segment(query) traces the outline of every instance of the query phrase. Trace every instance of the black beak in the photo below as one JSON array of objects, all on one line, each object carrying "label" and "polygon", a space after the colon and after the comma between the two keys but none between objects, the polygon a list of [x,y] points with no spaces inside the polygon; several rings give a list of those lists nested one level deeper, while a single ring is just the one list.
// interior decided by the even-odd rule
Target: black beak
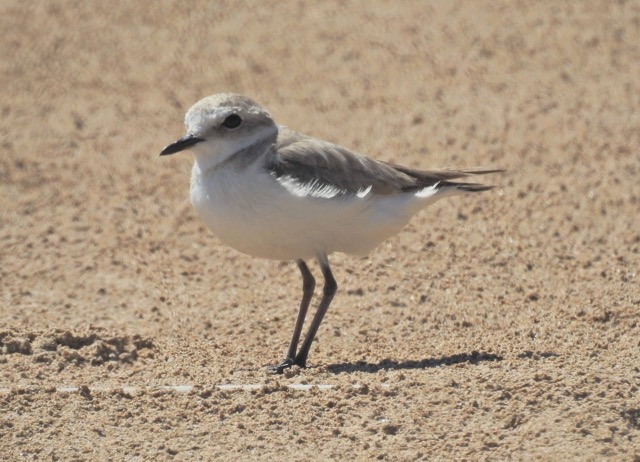
[{"label": "black beak", "polygon": [[162,156],[174,154],[189,148],[198,143],[206,140],[203,139],[191,134],[189,134],[166,146],[161,152],[159,156]]}]

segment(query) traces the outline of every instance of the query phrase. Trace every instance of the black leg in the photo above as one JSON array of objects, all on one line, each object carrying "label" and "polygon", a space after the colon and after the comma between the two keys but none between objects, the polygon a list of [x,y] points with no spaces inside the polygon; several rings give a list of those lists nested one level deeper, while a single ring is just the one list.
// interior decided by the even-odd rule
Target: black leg
[{"label": "black leg", "polygon": [[293,363],[301,367],[306,367],[306,363],[310,348],[320,325],[337,290],[337,284],[332,274],[326,254],[318,257],[318,261],[321,267],[325,281],[323,289],[323,296],[302,345],[295,358]]},{"label": "black leg", "polygon": [[303,326],[308,309],[315,287],[315,280],[304,260],[298,260],[297,263],[302,275],[303,283],[303,295],[293,333],[285,359],[279,364],[269,368],[269,372],[281,374],[285,368],[291,367],[294,363],[297,348]]}]

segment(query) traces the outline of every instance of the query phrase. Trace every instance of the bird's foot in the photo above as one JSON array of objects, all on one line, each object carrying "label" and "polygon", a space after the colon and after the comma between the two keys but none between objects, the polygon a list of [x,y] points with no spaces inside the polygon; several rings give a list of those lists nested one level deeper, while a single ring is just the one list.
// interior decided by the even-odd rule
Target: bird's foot
[{"label": "bird's foot", "polygon": [[271,374],[283,374],[284,370],[292,367],[295,363],[293,359],[289,358],[285,358],[282,362],[276,365],[268,366],[267,368],[267,372]]},{"label": "bird's foot", "polygon": [[293,361],[293,365],[295,365],[301,368],[306,368],[306,361],[307,359],[305,354],[305,357],[301,357],[300,355],[297,355],[295,359]]}]

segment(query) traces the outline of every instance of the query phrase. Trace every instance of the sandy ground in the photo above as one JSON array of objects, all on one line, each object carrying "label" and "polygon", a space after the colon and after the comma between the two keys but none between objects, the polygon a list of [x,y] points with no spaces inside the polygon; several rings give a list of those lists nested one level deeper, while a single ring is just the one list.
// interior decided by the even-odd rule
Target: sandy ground
[{"label": "sandy ground", "polygon": [[[640,460],[640,15],[640,5],[634,1],[570,2],[208,2],[28,2],[5,0],[0,5],[0,144],[0,460],[497,460]],[[271,111],[278,122],[379,158],[419,168],[497,166],[509,171],[489,178],[499,186],[486,194],[446,199],[417,216],[405,231],[362,260],[338,254],[330,258],[340,290],[312,348],[308,368],[277,377],[266,375],[265,366],[283,358],[295,317],[302,284],[295,264],[257,260],[228,249],[203,227],[188,203],[190,154],[159,159],[160,148],[183,134],[182,115],[199,98],[225,90],[249,95]]]}]

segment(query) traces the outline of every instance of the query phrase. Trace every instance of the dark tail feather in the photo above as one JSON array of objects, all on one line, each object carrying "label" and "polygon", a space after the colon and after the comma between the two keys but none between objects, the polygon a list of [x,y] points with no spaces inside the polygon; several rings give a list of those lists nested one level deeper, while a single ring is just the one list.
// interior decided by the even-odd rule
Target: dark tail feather
[{"label": "dark tail feather", "polygon": [[496,187],[493,185],[487,185],[472,183],[462,183],[444,182],[438,185],[445,188],[448,187],[454,187],[455,189],[467,192],[478,192],[490,190]]},{"label": "dark tail feather", "polygon": [[[440,184],[444,187],[452,187],[459,191],[470,192],[480,192],[490,190],[496,187],[493,185],[488,185],[473,183],[460,183],[444,181]],[[465,176],[470,176],[504,172],[504,169],[477,169],[473,170],[462,170],[454,171],[458,178]]]},{"label": "dark tail feather", "polygon": [[461,183],[450,181],[455,179],[478,175],[504,172],[506,170],[500,169],[479,169],[422,171],[394,165],[395,169],[412,177],[415,179],[415,184],[405,190],[409,191],[414,190],[418,190],[427,187],[434,186],[439,190],[447,190],[451,193],[456,191],[467,192],[479,192],[493,189],[496,186],[473,183],[461,182]]}]

